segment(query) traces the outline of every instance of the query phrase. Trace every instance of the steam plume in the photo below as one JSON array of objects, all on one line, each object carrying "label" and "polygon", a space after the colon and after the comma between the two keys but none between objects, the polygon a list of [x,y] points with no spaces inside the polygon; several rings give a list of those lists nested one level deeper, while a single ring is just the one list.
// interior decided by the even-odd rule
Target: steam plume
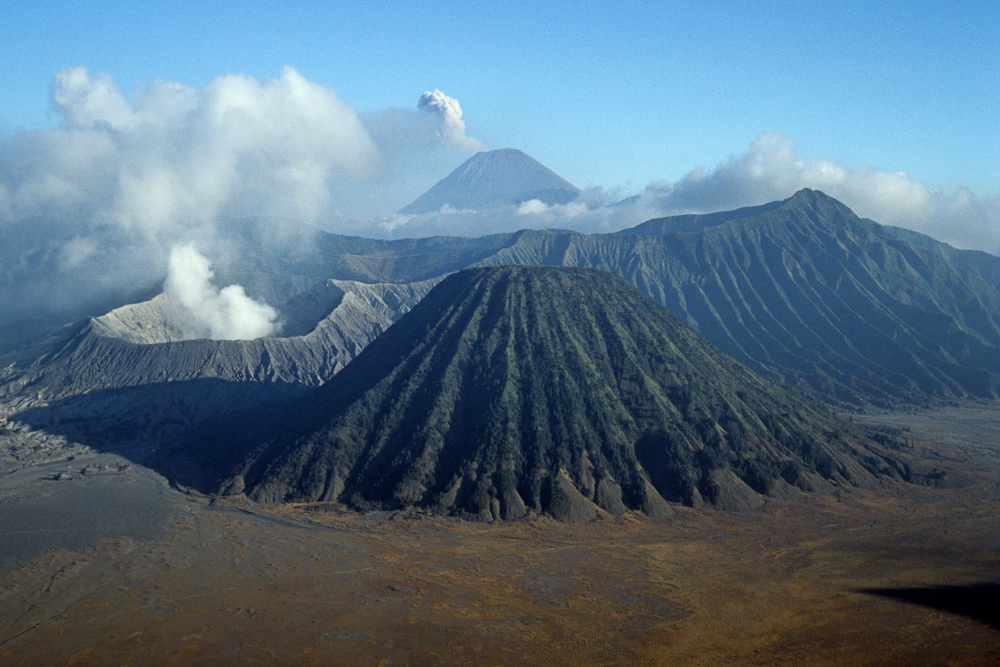
[{"label": "steam plume", "polygon": [[[440,167],[450,168],[456,146],[479,145],[466,136],[458,102],[439,94],[426,109],[415,107],[361,116],[331,89],[308,80],[289,66],[274,80],[235,74],[221,76],[198,88],[161,80],[127,97],[110,76],[74,66],[54,75],[49,97],[61,124],[53,129],[25,132],[0,140],[0,322],[45,312],[105,307],[109,294],[130,297],[159,285],[167,271],[169,248],[195,241],[201,249],[214,248],[221,238],[240,233],[233,221],[250,218],[268,220],[269,242],[302,245],[313,226],[351,234],[371,234],[373,217],[399,208],[426,187]],[[400,185],[412,188],[414,194],[400,193]]]},{"label": "steam plume", "polygon": [[164,292],[168,302],[168,317],[172,325],[181,329],[186,339],[249,340],[271,335],[277,331],[277,312],[271,307],[253,300],[247,296],[242,286],[232,285],[219,289],[213,283],[214,276],[209,260],[199,253],[193,245],[177,245],[170,251],[168,276],[164,286]]}]

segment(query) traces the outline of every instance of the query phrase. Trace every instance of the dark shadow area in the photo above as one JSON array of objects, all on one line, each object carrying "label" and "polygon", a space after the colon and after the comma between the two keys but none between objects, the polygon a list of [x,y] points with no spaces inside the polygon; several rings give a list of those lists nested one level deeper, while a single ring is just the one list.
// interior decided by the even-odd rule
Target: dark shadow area
[{"label": "dark shadow area", "polygon": [[[213,378],[186,380],[101,390],[56,400],[45,406],[27,409],[10,416],[12,421],[24,423],[34,430],[64,437],[68,440],[88,446],[96,452],[115,454],[148,467],[173,480],[177,471],[174,458],[183,458],[184,450],[193,446],[192,438],[201,425],[214,422],[227,425],[217,430],[237,432],[247,426],[245,414],[260,416],[313,388],[307,385],[295,383],[238,382]],[[245,415],[240,418],[228,417],[235,414]]]},{"label": "dark shadow area", "polygon": [[[0,476],[0,497],[5,502],[0,517],[0,572],[17,567],[42,554],[60,549],[81,550],[99,539],[151,540],[159,536],[171,519],[183,509],[182,498],[163,481],[179,489],[212,492],[234,461],[240,461],[254,441],[255,431],[274,422],[274,415],[289,401],[314,387],[291,383],[234,382],[215,377],[100,390],[55,400],[47,405],[26,409],[10,416],[10,422],[29,427],[31,433],[9,428],[0,434],[0,441],[25,437],[35,443],[37,458]],[[86,445],[91,452],[66,454],[57,439],[37,438],[37,432],[64,437],[68,442]]]},{"label": "dark shadow area", "polygon": [[987,624],[1000,631],[1000,583],[983,583],[969,585],[890,589],[860,589],[858,592],[890,598],[964,616]]}]

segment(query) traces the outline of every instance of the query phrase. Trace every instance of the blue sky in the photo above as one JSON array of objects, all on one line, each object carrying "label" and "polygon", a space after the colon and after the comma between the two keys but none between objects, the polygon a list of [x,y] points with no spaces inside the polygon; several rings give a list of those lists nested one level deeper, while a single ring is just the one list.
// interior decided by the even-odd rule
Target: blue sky
[{"label": "blue sky", "polygon": [[490,147],[519,147],[578,185],[642,187],[654,179],[676,179],[698,165],[709,167],[747,147],[759,133],[777,130],[794,140],[801,156],[826,158],[848,167],[866,165],[907,174],[937,188],[967,185],[978,191],[1000,191],[1000,13],[992,2],[783,2],[698,2],[468,3],[442,2],[407,3],[249,2],[234,3],[96,2],[11,3],[0,31],[0,57],[6,64],[0,92],[0,118],[5,134],[22,127],[38,129],[57,122],[47,104],[51,77],[65,66],[86,66],[91,73],[109,73],[127,94],[159,78],[197,87],[224,73],[242,73],[263,79],[279,76],[283,66],[292,65],[309,80],[334,88],[341,99],[361,111],[412,106],[423,91],[437,88],[460,101],[470,133]]},{"label": "blue sky", "polygon": [[[54,75],[68,67],[85,67],[92,79],[108,75],[127,100],[134,100],[160,79],[198,92],[223,75],[244,75],[262,83],[282,78],[286,65],[354,110],[371,132],[399,133],[401,126],[379,124],[396,110],[413,111],[424,91],[439,90],[461,104],[466,135],[485,148],[518,147],[579,187],[598,186],[611,196],[646,192],[651,184],[702,183],[701,202],[712,198],[707,186],[743,164],[742,178],[751,178],[766,162],[772,170],[768,187],[751,188],[750,200],[823,181],[831,166],[843,170],[841,194],[873,218],[905,223],[906,216],[963,246],[977,245],[954,230],[958,222],[924,222],[972,196],[979,226],[996,221],[992,208],[1000,192],[1000,13],[993,2],[727,2],[524,3],[262,2],[221,3],[167,2],[21,2],[8,2],[0,31],[0,133],[10,156],[19,137],[40,135],[65,123],[66,107],[56,111],[50,101]],[[470,144],[428,157],[409,154],[421,171],[385,184],[351,212],[370,207],[372,216],[390,214],[471,155]],[[935,203],[931,213],[880,211],[877,194],[859,193],[864,175],[898,175]],[[734,201],[730,182],[730,196],[718,199],[720,209]],[[983,241],[992,252],[1000,239]]]}]

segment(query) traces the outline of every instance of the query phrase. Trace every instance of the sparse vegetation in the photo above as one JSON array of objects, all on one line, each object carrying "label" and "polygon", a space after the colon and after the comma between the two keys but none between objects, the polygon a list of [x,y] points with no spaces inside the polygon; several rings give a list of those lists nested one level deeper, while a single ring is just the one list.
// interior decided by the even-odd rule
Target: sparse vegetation
[{"label": "sparse vegetation", "polygon": [[[341,501],[363,510],[422,506],[477,519],[518,518],[530,512],[577,518],[592,516],[595,506],[611,513],[665,507],[664,501],[687,504],[743,502],[739,484],[766,495],[779,483],[809,488],[809,475],[850,484],[860,475],[895,473],[881,457],[879,443],[843,422],[820,402],[747,371],[622,279],[601,270],[514,266],[467,270],[449,277],[330,383],[290,410],[293,419],[269,417],[283,425],[245,462],[235,462],[246,493],[258,501]],[[873,461],[855,463],[848,442]]]}]

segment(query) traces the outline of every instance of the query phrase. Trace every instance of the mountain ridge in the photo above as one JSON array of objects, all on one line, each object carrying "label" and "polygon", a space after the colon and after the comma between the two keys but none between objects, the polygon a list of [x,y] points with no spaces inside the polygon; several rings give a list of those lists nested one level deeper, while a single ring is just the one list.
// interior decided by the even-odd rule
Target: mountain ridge
[{"label": "mountain ridge", "polygon": [[674,502],[744,510],[762,503],[761,493],[793,494],[840,484],[872,484],[875,476],[852,452],[864,450],[878,474],[899,475],[903,465],[861,437],[845,433],[843,424],[823,404],[748,372],[623,279],[607,272],[565,267],[507,266],[463,270],[445,279],[331,381],[283,412],[295,418],[268,417],[266,421],[280,424],[233,446],[233,436],[211,431],[190,449],[201,452],[219,442],[211,460],[237,460],[219,490],[244,494],[259,502],[344,502],[358,509],[394,509],[411,505],[483,520],[520,518],[528,513],[546,513],[565,521],[588,521],[602,513],[619,514],[630,509],[665,517]]},{"label": "mountain ridge", "polygon": [[531,263],[602,268],[623,275],[744,364],[846,405],[891,405],[898,401],[922,404],[928,400],[963,397],[998,398],[1000,327],[1000,258],[957,250],[926,237],[912,236],[857,217],[849,208],[820,192],[805,190],[751,217],[709,215],[708,223],[682,215],[684,231],[670,232],[671,219],[663,219],[645,229],[668,229],[668,234],[638,234],[585,235],[527,231],[481,264]]},{"label": "mountain ridge", "polygon": [[[622,276],[752,370],[786,382],[847,410],[925,406],[956,401],[994,401],[1000,397],[1000,258],[982,252],[958,250],[920,234],[857,217],[849,208],[819,192],[805,190],[779,202],[714,214],[660,219],[611,235],[529,230],[474,239],[441,237],[384,241],[318,233],[311,243],[270,249],[263,224],[234,225],[233,253],[220,270],[220,280],[246,285],[248,294],[279,305],[290,327],[282,337],[252,341],[175,341],[147,318],[159,311],[154,298],[65,326],[46,326],[28,336],[15,328],[1,332],[10,347],[0,361],[0,420],[82,441],[108,431],[133,434],[142,442],[174,437],[177,428],[194,426],[212,407],[177,411],[170,383],[193,383],[221,390],[203,400],[220,408],[300,392],[330,379],[443,276],[471,265],[525,264],[600,268]],[[129,397],[145,393],[140,407],[129,406]]]}]

